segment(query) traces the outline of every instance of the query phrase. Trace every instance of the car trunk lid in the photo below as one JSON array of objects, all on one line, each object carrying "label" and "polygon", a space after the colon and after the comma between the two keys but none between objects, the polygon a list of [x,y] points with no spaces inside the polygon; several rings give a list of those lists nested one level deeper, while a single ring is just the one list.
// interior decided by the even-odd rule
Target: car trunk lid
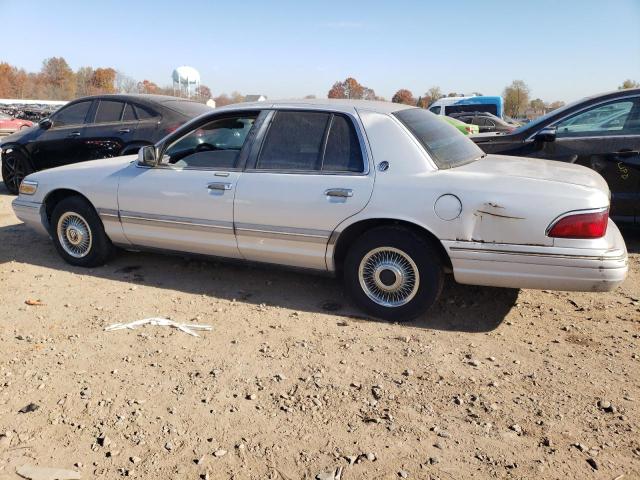
[{"label": "car trunk lid", "polygon": [[489,154],[477,161],[458,167],[469,172],[476,172],[484,174],[494,174],[499,176],[527,178],[552,182],[567,183],[602,190],[608,192],[608,186],[602,176],[587,167],[564,162]]}]

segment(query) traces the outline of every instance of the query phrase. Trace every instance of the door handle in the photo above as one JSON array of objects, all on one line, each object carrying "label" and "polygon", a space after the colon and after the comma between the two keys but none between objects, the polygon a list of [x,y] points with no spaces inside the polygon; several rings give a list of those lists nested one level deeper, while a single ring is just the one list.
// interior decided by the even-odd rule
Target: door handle
[{"label": "door handle", "polygon": [[78,131],[75,131],[70,133],[66,136],[69,137],[78,137],[82,134]]},{"label": "door handle", "polygon": [[130,133],[131,131],[131,129],[127,128],[123,128],[117,131],[120,133]]},{"label": "door handle", "polygon": [[213,182],[208,184],[207,188],[209,189],[207,190],[220,190],[224,191],[233,189],[232,188],[232,184],[231,183],[219,182]]},{"label": "door handle", "polygon": [[353,192],[352,189],[344,188],[330,188],[325,191],[325,196],[336,197],[347,198],[353,196]]},{"label": "door handle", "polygon": [[637,151],[629,149],[624,149],[616,152],[617,155],[623,158],[628,157],[629,157],[640,154],[640,151]]}]

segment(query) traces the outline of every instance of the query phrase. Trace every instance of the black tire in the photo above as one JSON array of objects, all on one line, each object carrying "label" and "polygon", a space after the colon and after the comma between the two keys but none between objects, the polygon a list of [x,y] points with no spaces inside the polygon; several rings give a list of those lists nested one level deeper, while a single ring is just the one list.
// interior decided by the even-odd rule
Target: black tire
[{"label": "black tire", "polygon": [[[363,233],[353,244],[347,254],[344,264],[344,279],[346,289],[357,305],[370,315],[389,321],[403,322],[412,320],[426,312],[437,300],[443,287],[444,273],[438,253],[429,241],[411,230],[400,227],[379,227]],[[379,287],[384,285],[387,289],[396,285],[398,290],[386,291]],[[363,266],[363,275],[360,274],[361,262]],[[377,270],[378,274],[366,274]],[[418,274],[411,274],[416,269]],[[389,299],[384,306],[385,298]],[[397,294],[395,301],[393,294]],[[371,297],[377,297],[378,301]],[[392,266],[388,269],[383,267]]]},{"label": "black tire", "polygon": [[[113,246],[105,231],[101,220],[92,205],[86,200],[78,195],[62,199],[54,208],[51,216],[50,227],[51,235],[57,250],[65,261],[73,265],[85,267],[97,267],[105,264],[113,251]],[[72,251],[74,247],[78,247],[75,257]],[[65,229],[65,220],[71,224]],[[78,245],[74,245],[71,241],[79,241]],[[71,235],[74,228],[76,233]],[[88,239],[87,244],[83,241]]]},{"label": "black tire", "polygon": [[2,158],[2,175],[3,181],[7,189],[11,194],[16,195],[19,193],[19,187],[24,177],[34,172],[29,161],[24,155],[17,151],[13,150],[8,154],[4,154]]}]

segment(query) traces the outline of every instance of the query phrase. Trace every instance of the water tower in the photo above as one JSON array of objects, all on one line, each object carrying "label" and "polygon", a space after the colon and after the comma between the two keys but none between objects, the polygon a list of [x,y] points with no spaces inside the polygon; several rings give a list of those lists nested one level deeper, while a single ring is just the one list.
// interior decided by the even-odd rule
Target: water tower
[{"label": "water tower", "polygon": [[200,84],[200,75],[198,71],[192,67],[186,66],[180,66],[174,70],[172,74],[174,94],[178,93],[178,96],[183,96],[189,98],[196,93],[199,92]]}]

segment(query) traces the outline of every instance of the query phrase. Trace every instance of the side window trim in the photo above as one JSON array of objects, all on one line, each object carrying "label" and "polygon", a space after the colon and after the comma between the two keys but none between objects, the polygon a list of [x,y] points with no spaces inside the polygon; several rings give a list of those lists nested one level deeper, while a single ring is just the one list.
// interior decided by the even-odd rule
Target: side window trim
[{"label": "side window trim", "polygon": [[[287,174],[319,175],[360,176],[368,176],[372,171],[370,161],[370,156],[366,144],[366,137],[357,116],[348,112],[337,112],[329,110],[317,109],[308,109],[285,108],[270,110],[266,118],[264,123],[256,134],[255,143],[250,153],[244,172]],[[270,169],[260,169],[256,167],[269,130],[275,116],[279,111],[294,112],[312,112],[331,114],[325,130],[323,140],[321,170],[316,170]],[[330,129],[335,115],[341,115],[347,118],[354,128],[360,149],[363,163],[363,171],[359,172],[343,171],[326,171],[322,170],[322,166]]]}]

